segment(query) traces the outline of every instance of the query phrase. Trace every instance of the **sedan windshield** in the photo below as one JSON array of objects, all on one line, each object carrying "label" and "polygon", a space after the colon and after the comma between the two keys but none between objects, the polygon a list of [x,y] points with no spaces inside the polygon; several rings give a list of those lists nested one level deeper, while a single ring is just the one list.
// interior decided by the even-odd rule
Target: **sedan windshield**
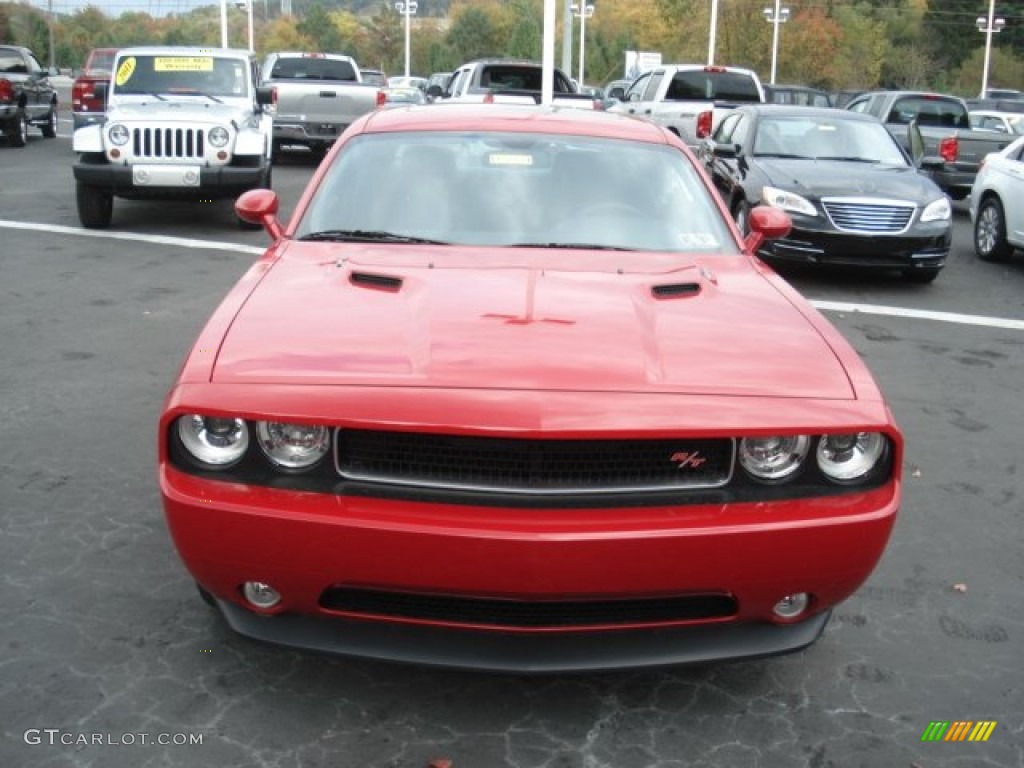
[{"label": "sedan windshield", "polygon": [[558,135],[486,132],[421,132],[362,135],[347,143],[328,170],[298,226],[296,238],[367,242],[369,232],[379,241],[396,244],[428,241],[461,245],[607,249],[653,251],[736,252],[736,244],[718,207],[688,157],[676,148],[640,142]]},{"label": "sedan windshield", "polygon": [[762,117],[757,126],[753,146],[753,155],[826,160],[850,161],[905,166],[909,163],[883,123],[844,118],[841,114],[834,117],[798,116],[782,116]]}]

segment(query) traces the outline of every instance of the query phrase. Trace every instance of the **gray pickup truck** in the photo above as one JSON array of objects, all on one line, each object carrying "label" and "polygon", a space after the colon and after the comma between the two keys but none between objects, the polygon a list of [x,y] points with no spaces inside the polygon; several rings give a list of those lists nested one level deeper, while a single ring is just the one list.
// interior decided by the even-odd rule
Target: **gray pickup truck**
[{"label": "gray pickup truck", "polygon": [[2,45],[0,49],[0,130],[12,147],[25,147],[29,126],[38,126],[45,138],[54,138],[57,134],[57,98],[55,90],[48,78],[57,71],[43,68],[29,49],[18,46]]},{"label": "gray pickup truck", "polygon": [[275,156],[285,145],[302,145],[317,151],[325,151],[350,124],[383,103],[379,86],[363,83],[360,70],[353,57],[337,54],[290,52],[269,53],[261,68],[260,90],[271,94],[269,98],[274,107],[273,143]]},{"label": "gray pickup truck", "polygon": [[608,111],[632,115],[646,119],[661,125],[677,135],[692,149],[696,150],[701,140],[711,135],[723,118],[741,104],[765,102],[763,87],[756,73],[751,70],[737,67],[690,64],[661,65],[639,76],[629,87],[619,102],[608,107]]},{"label": "gray pickup truck", "polygon": [[968,196],[981,164],[987,154],[1001,151],[1014,137],[971,128],[967,104],[964,100],[956,96],[916,91],[877,91],[864,94],[848,103],[845,109],[873,115],[881,120],[906,150],[911,150],[908,129],[913,120],[917,125],[924,141],[925,157],[939,157],[944,162],[940,165],[926,163],[926,167],[933,167],[929,174],[939,187],[953,200],[962,200]]}]

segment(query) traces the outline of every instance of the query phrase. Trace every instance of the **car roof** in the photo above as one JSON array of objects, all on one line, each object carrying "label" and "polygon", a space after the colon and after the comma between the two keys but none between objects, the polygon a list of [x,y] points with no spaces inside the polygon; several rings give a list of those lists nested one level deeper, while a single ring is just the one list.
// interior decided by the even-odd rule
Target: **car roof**
[{"label": "car roof", "polygon": [[122,57],[133,55],[175,55],[198,56],[211,55],[224,57],[249,58],[254,55],[247,51],[242,49],[176,46],[136,46],[119,49],[118,54]]},{"label": "car roof", "polygon": [[549,106],[490,104],[435,104],[398,112],[392,110],[370,113],[361,124],[363,133],[422,131],[461,131],[484,130],[532,133],[546,133],[627,139],[664,144],[668,143],[666,132],[654,123],[609,112]]},{"label": "car roof", "polygon": [[826,119],[839,119],[875,123],[880,122],[873,115],[828,107],[821,107],[775,104],[745,104],[735,108],[739,111],[749,112],[757,115],[820,117]]}]

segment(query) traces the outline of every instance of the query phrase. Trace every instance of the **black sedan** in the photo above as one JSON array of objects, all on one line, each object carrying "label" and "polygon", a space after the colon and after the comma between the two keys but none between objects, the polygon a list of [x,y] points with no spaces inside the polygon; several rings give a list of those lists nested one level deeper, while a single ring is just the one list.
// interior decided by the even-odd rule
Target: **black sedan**
[{"label": "black sedan", "polygon": [[794,224],[788,237],[763,243],[758,254],[768,262],[814,263],[899,270],[908,280],[924,283],[933,281],[945,263],[951,244],[951,203],[944,193],[924,175],[876,117],[826,108],[750,105],[731,112],[699,149],[700,158],[742,231],[746,232],[749,210],[756,205],[772,205],[788,212]]}]

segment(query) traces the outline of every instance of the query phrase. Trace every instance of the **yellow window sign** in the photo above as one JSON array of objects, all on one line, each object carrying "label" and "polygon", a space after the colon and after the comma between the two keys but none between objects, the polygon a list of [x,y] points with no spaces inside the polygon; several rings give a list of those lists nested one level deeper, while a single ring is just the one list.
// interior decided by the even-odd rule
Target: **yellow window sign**
[{"label": "yellow window sign", "polygon": [[214,61],[213,57],[156,57],[154,60],[154,71],[161,72],[209,72],[213,71]]},{"label": "yellow window sign", "polygon": [[136,68],[136,59],[133,57],[127,57],[121,61],[116,74],[115,81],[117,86],[122,86],[130,79]]}]

